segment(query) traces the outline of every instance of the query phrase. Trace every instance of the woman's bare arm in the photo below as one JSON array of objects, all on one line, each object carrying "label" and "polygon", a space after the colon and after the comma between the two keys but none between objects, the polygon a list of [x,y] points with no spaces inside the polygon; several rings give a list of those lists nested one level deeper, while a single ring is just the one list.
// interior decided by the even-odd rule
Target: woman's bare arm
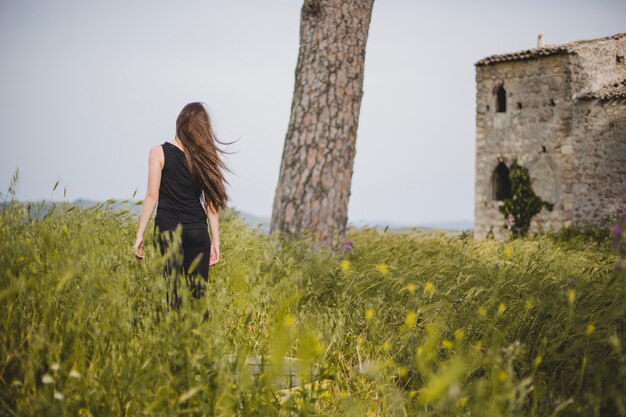
[{"label": "woman's bare arm", "polygon": [[161,173],[164,161],[164,155],[161,145],[151,148],[149,156],[149,162],[148,185],[146,195],[144,199],[140,221],[134,246],[135,250],[135,254],[138,259],[143,259],[143,236],[158,200],[161,177]]},{"label": "woman's bare arm", "polygon": [[206,208],[211,236],[211,249],[209,265],[211,266],[219,262],[220,255],[219,246],[220,248],[219,227],[219,216],[218,212],[213,210],[210,204],[207,203]]}]

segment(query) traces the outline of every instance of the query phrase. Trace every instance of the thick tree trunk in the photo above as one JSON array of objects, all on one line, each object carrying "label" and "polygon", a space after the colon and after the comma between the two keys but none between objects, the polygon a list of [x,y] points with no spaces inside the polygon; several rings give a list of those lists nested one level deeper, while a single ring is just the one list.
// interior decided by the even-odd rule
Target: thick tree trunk
[{"label": "thick tree trunk", "polygon": [[271,222],[271,231],[281,232],[288,236],[300,236],[305,232],[311,232],[320,245],[334,245],[342,239],[345,233],[359,114],[362,95],[366,43],[374,0],[305,0],[301,11],[300,44],[290,121],[284,147],[279,179],[276,191]]}]

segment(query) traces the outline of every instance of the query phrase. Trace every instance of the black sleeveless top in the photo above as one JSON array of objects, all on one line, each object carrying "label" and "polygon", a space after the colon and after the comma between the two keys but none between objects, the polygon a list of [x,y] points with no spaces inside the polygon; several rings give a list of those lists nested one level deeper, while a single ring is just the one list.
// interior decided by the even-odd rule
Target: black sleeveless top
[{"label": "black sleeveless top", "polygon": [[155,224],[161,231],[175,229],[178,224],[182,224],[184,229],[194,229],[207,228],[207,216],[201,202],[202,189],[200,183],[193,180],[185,162],[185,153],[180,149],[168,141],[161,145],[164,153],[164,165],[162,171]]}]

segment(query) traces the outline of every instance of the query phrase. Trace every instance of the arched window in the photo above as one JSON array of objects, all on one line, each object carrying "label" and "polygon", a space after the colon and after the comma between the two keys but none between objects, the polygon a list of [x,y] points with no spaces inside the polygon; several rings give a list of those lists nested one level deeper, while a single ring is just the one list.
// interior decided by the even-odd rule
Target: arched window
[{"label": "arched window", "polygon": [[497,91],[496,96],[496,111],[499,112],[506,112],[506,99],[507,99],[506,95],[507,93],[503,85],[500,85]]},{"label": "arched window", "polygon": [[492,198],[497,201],[507,200],[511,198],[511,184],[509,176],[509,169],[504,163],[500,162],[493,172],[492,181]]}]

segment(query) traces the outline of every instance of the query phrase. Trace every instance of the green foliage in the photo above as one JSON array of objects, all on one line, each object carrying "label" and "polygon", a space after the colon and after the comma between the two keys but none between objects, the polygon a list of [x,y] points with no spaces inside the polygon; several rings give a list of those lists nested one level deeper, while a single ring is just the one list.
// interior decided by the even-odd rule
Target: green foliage
[{"label": "green foliage", "polygon": [[552,231],[543,231],[538,233],[545,236],[564,246],[583,249],[585,246],[594,245],[600,246],[607,251],[611,244],[611,228],[615,223],[615,219],[606,219],[604,222],[598,223],[588,221],[575,223],[568,226],[563,227],[558,230]]},{"label": "green foliage", "polygon": [[509,227],[512,233],[512,237],[519,237],[526,236],[530,227],[532,218],[544,208],[550,211],[553,209],[553,204],[544,201],[538,196],[534,192],[532,188],[532,179],[529,174],[528,169],[518,164],[517,160],[513,160],[510,168],[510,172],[509,176],[511,184],[511,198],[504,201],[503,205],[499,209],[503,213],[506,220],[512,217],[512,221]]},{"label": "green foliage", "polygon": [[[302,242],[281,243],[248,227],[231,211],[221,217],[222,261],[211,270],[207,298],[192,304],[187,297],[180,311],[167,311],[164,278],[161,273],[163,261],[148,244],[145,262],[135,260],[131,249],[138,219],[128,212],[110,210],[110,203],[87,209],[58,203],[43,215],[39,206],[8,202],[0,211],[0,410],[2,415],[135,415],[280,416],[285,415],[546,416],[626,416],[626,358],[623,345],[626,338],[626,270],[614,268],[617,258],[603,247],[566,248],[550,238],[520,239],[507,243],[442,235],[388,234],[373,230],[349,230],[352,242],[342,254],[313,250]],[[298,373],[307,381],[314,368],[320,381],[286,393],[277,381],[283,356],[299,357]],[[257,355],[266,359],[267,367],[258,375],[252,375],[245,358]],[[202,321],[206,307],[210,313],[208,321]]]}]

